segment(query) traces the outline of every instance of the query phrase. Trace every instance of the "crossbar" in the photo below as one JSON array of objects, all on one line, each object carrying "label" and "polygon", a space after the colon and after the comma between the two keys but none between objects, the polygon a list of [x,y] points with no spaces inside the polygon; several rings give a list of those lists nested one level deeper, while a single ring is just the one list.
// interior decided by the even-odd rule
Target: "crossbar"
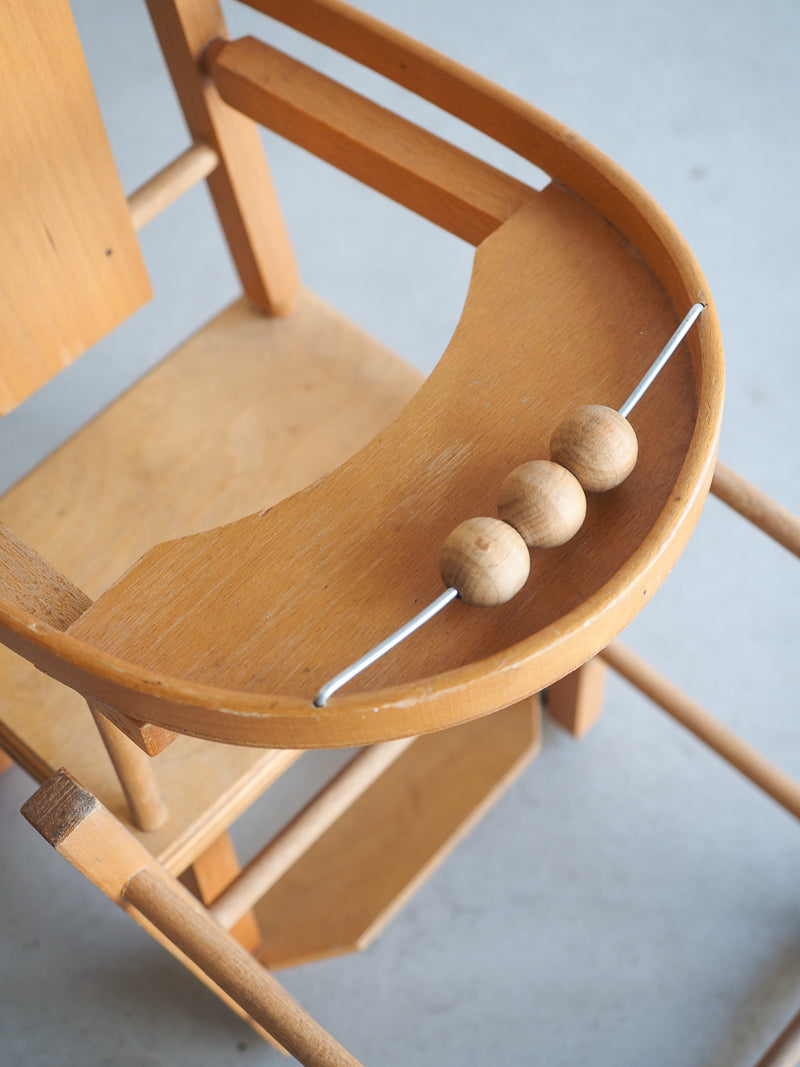
[{"label": "crossbar", "polygon": [[613,641],[598,655],[611,667],[759,788],[795,817],[800,819],[800,785],[725,726],[668,680],[619,641]]},{"label": "crossbar", "polygon": [[535,190],[361,95],[251,36],[230,42],[215,42],[206,53],[205,63],[222,99],[231,107],[475,246],[537,194]]}]

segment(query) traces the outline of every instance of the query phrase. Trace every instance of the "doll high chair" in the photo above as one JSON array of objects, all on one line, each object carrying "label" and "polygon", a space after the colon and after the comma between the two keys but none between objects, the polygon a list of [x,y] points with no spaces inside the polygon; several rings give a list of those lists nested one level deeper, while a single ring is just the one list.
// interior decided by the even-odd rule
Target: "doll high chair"
[{"label": "doll high chair", "polygon": [[[11,273],[7,286],[20,342],[5,353],[7,409],[144,300],[148,292],[132,229],[183,185],[206,175],[248,298],[223,314],[12,490],[2,502],[2,639],[50,678],[4,656],[2,744],[43,786],[25,807],[27,817],[58,850],[229,1000],[306,1064],[355,1062],[292,1002],[257,960],[277,966],[362,944],[538,747],[538,693],[547,688],[551,713],[579,733],[597,711],[598,652],[634,679],[642,667],[611,642],[653,593],[688,540],[712,478],[721,409],[722,361],[714,308],[692,255],[653,202],[609,161],[534,109],[342,3],[262,1],[255,6],[379,71],[493,136],[546,170],[553,182],[538,193],[255,40],[228,41],[215,3],[151,0],[151,12],[195,145],[125,205],[63,5],[8,5],[20,55],[41,60],[29,84],[10,62],[6,137],[18,136],[33,101],[67,110],[22,139],[17,215],[28,232],[46,193],[53,219],[37,229],[26,265],[37,286]],[[446,354],[427,383],[300,288],[251,119],[259,121],[479,247],[464,313]],[[690,305],[707,306],[690,335],[637,411],[640,462],[619,490],[591,498],[580,532],[562,547],[533,555],[530,581],[510,603],[489,610],[458,603],[319,708],[313,698],[326,681],[439,593],[438,547],[462,518],[495,513],[498,484],[521,461],[545,457],[551,431],[568,409],[591,401],[618,406]],[[225,830],[305,749],[355,745],[366,749],[241,875]],[[717,467],[717,484],[745,507],[746,486]],[[757,765],[752,776],[795,804],[771,769]],[[795,537],[791,520],[767,504],[764,521]],[[404,801],[413,793],[434,816],[420,821]],[[117,784],[84,699],[121,779]]]}]

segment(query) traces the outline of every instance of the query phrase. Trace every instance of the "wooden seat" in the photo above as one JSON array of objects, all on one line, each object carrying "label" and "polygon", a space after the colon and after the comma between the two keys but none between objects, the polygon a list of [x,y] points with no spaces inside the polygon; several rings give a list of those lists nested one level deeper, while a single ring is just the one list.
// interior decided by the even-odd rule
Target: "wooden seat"
[{"label": "wooden seat", "polygon": [[[115,240],[71,249],[53,286],[60,317],[44,361],[17,345],[3,396],[10,408],[113,322],[77,332],[65,293],[71,266],[85,254],[96,283],[125,289],[117,319],[147,295],[131,233],[174,188],[206,175],[246,293],[19,483],[0,501],[0,631],[1,745],[43,785],[25,812],[48,841],[235,1005],[307,1063],[352,1063],[240,949],[235,937],[271,967],[366,945],[420,880],[539,749],[539,693],[546,688],[551,712],[577,734],[597,712],[598,654],[631,677],[637,672],[611,642],[654,593],[690,536],[714,475],[722,396],[722,348],[711,298],[694,257],[654,202],[610,161],[540,112],[335,0],[261,1],[253,5],[364,63],[481,129],[547,171],[553,181],[539,193],[255,40],[228,41],[216,3],[152,0],[151,13],[196,146],[125,206],[108,171]],[[299,285],[252,121],[269,127],[477,246],[472,280],[453,340],[428,381]],[[468,516],[496,514],[499,483],[521,461],[546,457],[552,429],[572,407],[592,402],[618,408],[691,305],[706,306],[696,326],[633,416],[641,456],[633,475],[612,493],[590,494],[586,523],[568,544],[533,556],[531,579],[515,599],[495,610],[458,603],[322,708],[312,702],[322,684],[442,591],[438,549],[450,530]],[[225,830],[306,748],[367,746],[241,874]],[[32,39],[46,36],[46,19],[19,4],[12,16]],[[39,240],[46,289],[64,230]],[[91,209],[95,194],[62,201],[57,182],[51,194],[68,216]],[[109,281],[107,261],[131,246],[135,265]],[[775,775],[751,762],[752,776],[768,789]],[[84,92],[64,121],[76,122],[91,93]],[[30,308],[20,296],[11,305],[15,323]],[[201,908],[174,879],[179,874],[207,907]]]},{"label": "wooden seat", "polygon": [[[379,431],[417,389],[420,376],[312,295],[304,291],[291,318],[270,319],[242,300],[219,316],[5,495],[2,501],[2,520],[90,594],[98,594],[154,542],[194,532],[270,503],[316,479]],[[182,737],[154,766],[170,815],[168,826],[147,838],[151,848],[170,869],[181,872],[230,820],[293,760],[295,754],[213,746]],[[116,814],[126,818],[127,804],[83,700],[2,648],[3,715],[0,736],[6,749],[41,782],[64,765]],[[239,792],[229,811],[223,799],[231,789]],[[201,770],[212,759],[216,773],[210,780]],[[208,808],[222,806],[216,820],[208,818]],[[351,415],[356,404],[361,418]]]}]

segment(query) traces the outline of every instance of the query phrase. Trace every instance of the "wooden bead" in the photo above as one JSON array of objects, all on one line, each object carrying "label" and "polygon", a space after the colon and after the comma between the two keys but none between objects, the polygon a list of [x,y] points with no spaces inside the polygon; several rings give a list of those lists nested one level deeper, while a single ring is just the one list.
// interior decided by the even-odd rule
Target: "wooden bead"
[{"label": "wooden bead", "polygon": [[440,556],[440,573],[446,586],[455,588],[467,604],[487,607],[502,604],[513,598],[525,584],[530,570],[530,555],[523,539],[515,529],[499,519],[487,517],[476,517],[464,521],[452,531],[443,544]]},{"label": "wooden bead", "polygon": [[556,428],[550,441],[550,455],[552,460],[562,465],[572,472],[586,491],[605,491],[618,485],[627,478],[635,466],[638,454],[638,444],[635,432],[629,422],[614,409],[599,405],[587,405],[575,409]]},{"label": "wooden bead", "polygon": [[545,460],[536,460],[518,466],[503,480],[498,497],[498,513],[501,519],[515,528],[523,538],[529,548],[549,548],[563,544],[575,534],[582,524],[586,513],[586,497],[578,480],[562,465]]}]

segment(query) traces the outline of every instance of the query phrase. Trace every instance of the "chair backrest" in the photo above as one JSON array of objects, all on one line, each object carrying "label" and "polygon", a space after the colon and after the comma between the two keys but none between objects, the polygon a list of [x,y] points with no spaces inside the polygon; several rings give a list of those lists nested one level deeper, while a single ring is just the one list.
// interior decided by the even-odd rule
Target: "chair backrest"
[{"label": "chair backrest", "polygon": [[0,261],[0,415],[8,412],[149,299],[150,289],[139,247],[103,125],[67,0],[9,0],[0,11],[0,29],[6,48],[0,71],[0,141],[3,157],[0,203],[5,249]]},{"label": "chair backrest", "polygon": [[[284,133],[321,156],[480,246],[465,312],[446,355],[420,393],[384,435],[323,481],[258,516],[152,551],[65,633],[35,627],[11,605],[0,617],[10,644],[66,683],[137,719],[222,740],[287,747],[365,742],[446,725],[504,706],[576,668],[623,628],[663,579],[691,533],[710,481],[721,414],[722,368],[719,332],[706,284],[693,256],[655,203],[612,162],[541,112],[335,0],[254,4],[355,56],[488,133],[549,172],[555,181],[539,194],[249,38],[227,43],[212,0],[151,2],[152,14],[192,131],[233,160],[253,126],[239,111]],[[465,516],[492,513],[500,481],[519,461],[545,457],[550,430],[569,407],[595,401],[619,405],[688,307],[700,300],[708,307],[685,347],[639,413],[643,460],[623,490],[600,501],[571,546],[538,557],[530,587],[500,613],[458,610],[458,627],[440,624],[387,665],[374,668],[360,689],[336,698],[322,715],[311,702],[317,687],[441,590],[435,564],[443,537]],[[296,281],[280,240],[263,241],[262,272],[242,249],[249,203],[228,165],[216,169],[209,181],[245,280],[274,310],[285,310]],[[281,233],[267,186],[269,234]],[[158,602],[142,590],[162,590]]]}]

